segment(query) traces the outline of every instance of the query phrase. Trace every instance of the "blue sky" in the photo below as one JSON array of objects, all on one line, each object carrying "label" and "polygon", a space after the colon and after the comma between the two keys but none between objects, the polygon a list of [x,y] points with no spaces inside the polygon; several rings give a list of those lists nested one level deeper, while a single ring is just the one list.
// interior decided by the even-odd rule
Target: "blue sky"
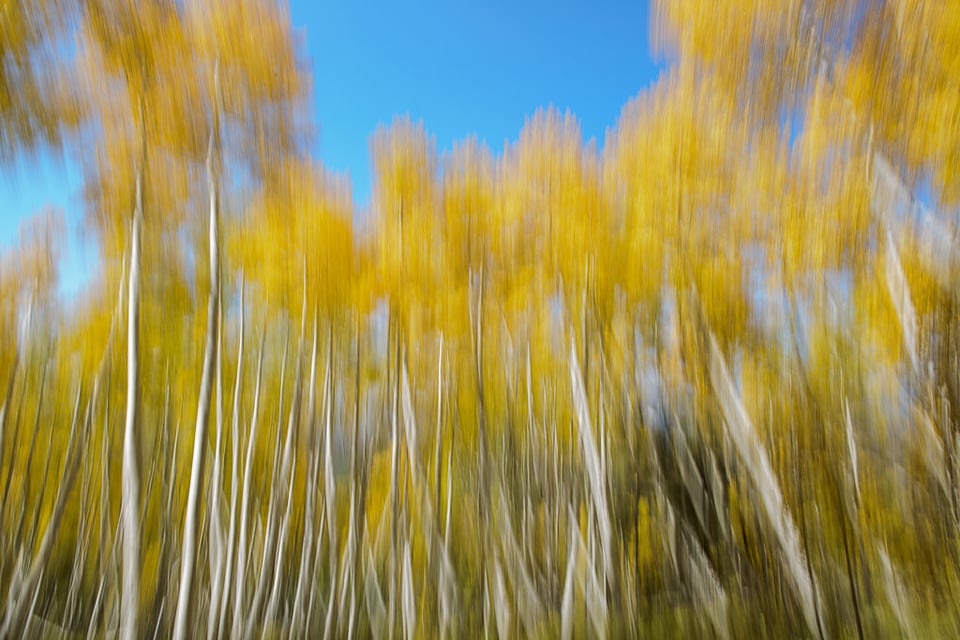
[{"label": "blue sky", "polygon": [[58,208],[64,214],[68,235],[60,271],[60,288],[65,295],[71,296],[78,291],[93,270],[96,258],[96,248],[84,239],[80,167],[66,158],[62,152],[41,151],[19,160],[11,165],[0,166],[0,255],[4,254],[17,242],[19,229],[23,221],[39,211],[48,207]]},{"label": "blue sky", "polygon": [[[329,168],[350,173],[358,206],[368,201],[370,185],[369,138],[376,128],[399,115],[408,115],[435,136],[440,152],[469,135],[475,135],[497,152],[517,136],[524,122],[538,107],[552,105],[579,117],[585,138],[595,137],[602,145],[606,129],[614,124],[624,103],[655,80],[659,70],[649,52],[648,2],[554,0],[549,2],[433,0],[403,2],[293,0],[291,4],[292,20],[305,39],[306,53],[313,70],[314,120],[318,133],[311,152]],[[96,253],[81,240],[80,171],[60,156],[42,155],[0,171],[0,252],[7,249],[16,236],[19,221],[49,203],[64,209],[71,234],[69,255],[62,271],[62,289],[69,295],[82,286]]]},{"label": "blue sky", "polygon": [[581,1],[564,0],[523,2],[504,0],[484,2],[422,0],[406,3],[386,3],[363,0],[352,2],[315,2],[300,0],[292,4],[293,23],[305,26],[308,51],[313,63],[315,112],[320,129],[314,152],[332,169],[349,171],[359,205],[369,197],[369,137],[380,123],[388,123],[396,115],[408,115],[415,121],[422,120],[428,132],[434,135],[441,151],[469,135],[476,135],[497,152],[506,140],[515,140],[524,122],[538,107],[551,105],[572,111],[580,118],[585,138],[595,137],[602,144],[606,128],[614,124],[623,104],[658,75],[648,47],[647,2]]}]

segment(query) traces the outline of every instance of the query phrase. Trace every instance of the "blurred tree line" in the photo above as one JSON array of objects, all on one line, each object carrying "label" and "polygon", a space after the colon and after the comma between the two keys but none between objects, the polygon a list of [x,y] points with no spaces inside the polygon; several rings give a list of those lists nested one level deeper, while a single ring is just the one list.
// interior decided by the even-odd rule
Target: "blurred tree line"
[{"label": "blurred tree line", "polygon": [[759,0],[652,2],[653,46],[666,62],[661,78],[626,104],[601,148],[584,140],[575,116],[542,108],[500,153],[471,138],[441,154],[422,125],[401,117],[372,136],[373,188],[367,225],[357,225],[349,183],[309,156],[311,79],[288,8],[272,0],[76,0],[32,3],[11,0],[0,6],[0,156],[6,161],[60,147],[82,168],[85,223],[100,250],[97,271],[70,310],[56,291],[65,222],[52,210],[26,222],[0,270],[0,636],[92,635],[206,637],[717,636],[960,636],[960,219],[960,6],[933,0]]}]

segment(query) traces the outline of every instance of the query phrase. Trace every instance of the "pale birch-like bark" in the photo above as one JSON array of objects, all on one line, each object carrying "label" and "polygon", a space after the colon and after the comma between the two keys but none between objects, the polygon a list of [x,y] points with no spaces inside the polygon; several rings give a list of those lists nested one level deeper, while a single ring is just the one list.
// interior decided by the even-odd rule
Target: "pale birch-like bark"
[{"label": "pale birch-like bark", "polygon": [[400,362],[401,358],[400,349],[400,334],[399,323],[397,319],[395,332],[396,348],[396,373],[394,383],[391,419],[391,431],[392,435],[391,450],[391,478],[390,487],[391,509],[391,542],[390,549],[387,620],[388,626],[388,637],[392,640],[394,631],[394,624],[396,608],[396,599],[397,565],[399,553],[399,540],[398,536],[399,518],[399,484],[398,479],[400,443],[399,412]]},{"label": "pale birch-like bark", "polygon": [[434,449],[434,481],[435,503],[439,506],[441,503],[441,455],[442,419],[443,369],[443,336],[442,332],[440,336],[437,375],[437,400],[436,427]]},{"label": "pale birch-like bark", "polygon": [[347,633],[348,639],[353,637],[358,596],[356,584],[360,572],[362,559],[363,537],[365,526],[365,507],[366,466],[360,464],[359,455],[361,398],[361,378],[360,323],[357,317],[355,341],[355,361],[354,429],[351,446],[350,499],[351,508],[350,513],[352,526],[350,530],[352,550],[349,587],[350,591],[350,612]]},{"label": "pale birch-like bark", "polygon": [[191,476],[182,541],[180,587],[173,636],[174,640],[183,640],[187,635],[190,622],[194,584],[193,576],[196,562],[199,510],[206,460],[206,445],[216,356],[218,351],[217,338],[219,291],[219,212],[218,191],[214,165],[214,156],[216,129],[210,135],[207,158],[207,174],[209,194],[209,252],[210,288],[208,296],[207,334],[196,420]]},{"label": "pale birch-like bark", "polygon": [[[311,561],[312,565],[311,571],[316,575],[322,556],[323,547],[320,537],[326,529],[328,514],[325,501],[321,501],[320,506],[320,519],[317,530],[318,538]],[[307,598],[306,618],[304,623],[307,629],[312,629],[312,623],[314,606],[318,599],[317,591],[318,583],[315,579],[310,585],[310,591]],[[323,385],[323,395],[321,399],[321,406],[326,407],[329,399],[331,371],[329,367],[330,363],[328,358]],[[316,474],[319,479],[320,452],[319,450],[322,446],[322,441],[318,437],[317,444],[317,465]]]},{"label": "pale birch-like bark", "polygon": [[329,550],[329,570],[331,578],[328,602],[328,610],[325,625],[325,636],[330,637],[336,624],[336,597],[338,573],[338,558],[339,546],[337,534],[336,499],[336,487],[332,464],[332,430],[333,384],[332,352],[333,348],[332,337],[332,331],[328,335],[328,348],[327,369],[330,373],[327,384],[324,426],[324,495],[327,515]]},{"label": "pale birch-like bark", "polygon": [[143,211],[143,162],[137,168],[135,191],[136,202],[132,226],[128,297],[127,374],[126,408],[122,462],[122,486],[121,509],[123,528],[122,578],[123,582],[120,600],[120,637],[124,640],[135,640],[138,636],[138,621],[140,597],[140,553],[141,539],[140,516],[140,435],[138,422],[139,400],[139,325],[140,303],[140,252]]},{"label": "pale birch-like bark", "polygon": [[261,341],[259,350],[253,408],[244,466],[243,489],[241,500],[239,543],[237,549],[233,623],[231,637],[236,638],[240,637],[244,606],[244,587],[246,580],[246,564],[248,548],[248,529],[250,502],[250,490],[252,479],[253,452],[255,444],[257,432],[263,357],[263,349],[265,333],[261,337]]},{"label": "pale birch-like bark", "polygon": [[319,439],[316,432],[315,415],[315,394],[317,345],[317,322],[315,316],[313,326],[312,348],[307,410],[306,417],[309,436],[308,453],[308,477],[305,489],[304,531],[297,582],[294,599],[291,627],[291,634],[296,635],[305,631],[303,616],[305,611],[304,599],[307,595],[306,586],[312,584],[313,579],[311,559],[314,551],[314,524],[319,463],[318,448]]},{"label": "pale birch-like bark", "polygon": [[221,478],[223,434],[223,310],[221,301],[218,305],[218,344],[215,368],[216,392],[216,405],[214,455],[210,484],[207,493],[210,524],[209,530],[208,559],[211,582],[207,624],[207,636],[212,639],[217,629],[224,575],[224,537],[221,516]]},{"label": "pale birch-like bark", "polygon": [[243,275],[241,272],[239,347],[238,345],[237,369],[234,387],[232,416],[231,423],[231,477],[230,518],[227,537],[227,546],[223,579],[222,584],[222,595],[219,603],[218,624],[216,630],[216,638],[223,637],[227,609],[230,601],[233,569],[235,565],[234,558],[236,548],[235,543],[237,516],[238,479],[240,435],[239,422],[240,392],[242,376],[244,347],[245,289]]}]

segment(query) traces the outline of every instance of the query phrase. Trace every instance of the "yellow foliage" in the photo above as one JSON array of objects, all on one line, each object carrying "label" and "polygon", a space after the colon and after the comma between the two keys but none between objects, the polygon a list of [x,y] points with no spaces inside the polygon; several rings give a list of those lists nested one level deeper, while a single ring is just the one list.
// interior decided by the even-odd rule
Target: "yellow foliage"
[{"label": "yellow foliage", "polygon": [[264,186],[254,197],[247,216],[233,224],[227,230],[228,255],[233,256],[248,280],[259,283],[264,295],[287,310],[291,318],[297,319],[305,302],[310,313],[319,312],[325,316],[343,312],[350,303],[356,270],[352,222],[353,213],[349,185],[342,177],[328,173],[321,167],[297,160],[289,160],[280,174],[281,178]]}]

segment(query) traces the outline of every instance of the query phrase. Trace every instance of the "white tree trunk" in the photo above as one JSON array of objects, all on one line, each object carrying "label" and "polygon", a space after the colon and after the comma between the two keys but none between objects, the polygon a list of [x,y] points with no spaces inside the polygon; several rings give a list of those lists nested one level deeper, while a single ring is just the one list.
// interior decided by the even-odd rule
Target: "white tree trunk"
[{"label": "white tree trunk", "polygon": [[239,348],[238,348],[237,367],[233,398],[232,428],[231,444],[232,448],[231,465],[231,492],[229,512],[230,516],[227,538],[226,563],[222,585],[222,595],[219,605],[218,624],[215,637],[220,638],[225,634],[225,619],[230,598],[234,563],[237,516],[239,452],[240,433],[239,420],[240,387],[242,378],[244,346],[244,339],[245,293],[243,277],[241,272]]},{"label": "white tree trunk", "polygon": [[218,234],[219,214],[216,179],[214,169],[214,143],[215,131],[212,130],[208,150],[207,171],[210,206],[209,220],[210,286],[208,301],[207,334],[194,438],[194,446],[190,482],[181,551],[181,573],[176,617],[173,638],[179,640],[186,639],[191,616],[193,579],[196,562],[199,506],[203,483],[206,458],[206,446],[217,346],[217,334],[219,291],[219,239]]},{"label": "white tree trunk", "polygon": [[138,350],[140,281],[140,259],[141,231],[143,212],[143,163],[137,168],[136,185],[136,201],[132,227],[128,298],[127,375],[127,391],[122,464],[122,491],[121,504],[123,535],[123,546],[120,638],[124,640],[135,640],[138,635],[138,619],[140,595],[140,544],[141,540],[140,519],[140,454],[138,420],[139,367]]},{"label": "white tree trunk", "polygon": [[231,637],[239,638],[241,634],[245,608],[245,594],[247,555],[249,551],[247,542],[250,505],[250,494],[252,479],[253,456],[257,433],[263,358],[263,348],[265,336],[265,330],[261,337],[257,366],[257,370],[250,430],[249,431],[244,465],[243,484],[239,522],[239,542],[237,548],[233,620]]}]

